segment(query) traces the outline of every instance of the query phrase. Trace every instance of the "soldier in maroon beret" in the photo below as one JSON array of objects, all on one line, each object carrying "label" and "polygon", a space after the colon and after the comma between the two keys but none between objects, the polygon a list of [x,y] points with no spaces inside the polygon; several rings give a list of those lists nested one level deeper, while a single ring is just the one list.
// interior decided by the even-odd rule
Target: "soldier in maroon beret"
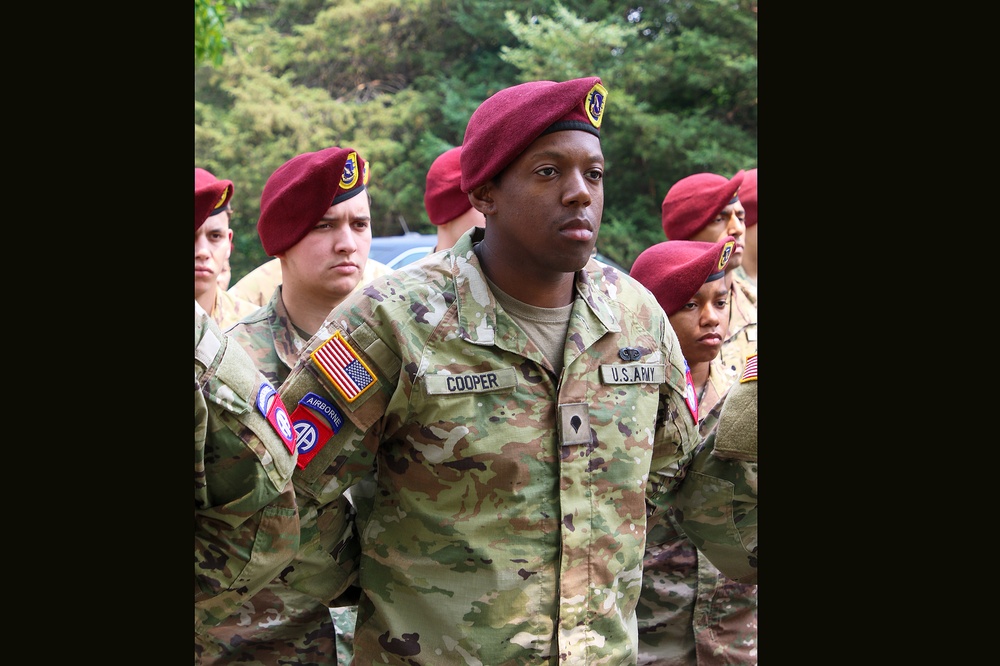
[{"label": "soldier in maroon beret", "polygon": [[[605,162],[601,137],[608,93],[597,76],[564,81],[533,81],[502,89],[483,102],[469,119],[460,153],[461,187],[487,224],[461,235],[454,244],[374,280],[332,309],[281,386],[281,395],[308,450],[299,449],[296,489],[304,495],[345,493],[372,477],[376,487],[370,504],[357,503],[360,550],[358,610],[352,663],[403,666],[418,664],[637,664],[636,611],[648,514],[687,507],[670,500],[675,489],[702,481],[683,472],[700,455],[697,423],[685,400],[687,385],[680,344],[662,308],[642,283],[592,257],[603,214]],[[729,504],[718,492],[698,506]]]},{"label": "soldier in maroon beret", "polygon": [[664,241],[644,250],[636,259],[629,274],[649,288],[663,308],[679,340],[691,378],[689,405],[696,420],[706,402],[706,392],[711,389],[704,412],[711,408],[732,381],[733,374],[724,372],[720,364],[715,382],[709,382],[712,361],[718,357],[728,332],[729,308],[729,294],[724,278],[726,266],[731,259],[735,241],[732,235],[714,243],[695,241]]},{"label": "soldier in maroon beret", "polygon": [[757,290],[757,168],[747,170],[739,195],[740,201],[743,205],[745,210],[745,245],[743,259],[740,265],[734,271],[734,278],[739,282],[751,287],[755,303]]},{"label": "soldier in maroon beret", "polygon": [[194,564],[195,664],[212,641],[206,632],[236,612],[285,568],[296,554],[300,530],[295,494],[291,479],[296,459],[293,432],[286,410],[274,388],[256,368],[252,359],[224,333],[198,300],[199,286],[215,284],[207,269],[199,279],[199,263],[209,264],[230,238],[220,222],[233,192],[232,182],[218,180],[207,171],[195,169],[195,256],[196,276],[194,364],[195,368]]},{"label": "soldier in maroon beret", "polygon": [[[756,663],[757,637],[757,586],[730,581],[698,550],[680,526],[673,512],[666,512],[648,522],[638,629],[641,664],[676,663],[742,666]],[[723,341],[728,337],[730,295],[724,276],[736,238],[728,236],[716,242],[674,240],[661,242],[640,253],[629,273],[651,290],[667,314],[691,371],[689,403],[698,415],[702,438],[709,435],[705,417],[718,405],[738,377],[723,365],[720,354]]]},{"label": "soldier in maroon beret", "polygon": [[[483,102],[471,116],[464,138],[461,156],[461,189],[469,194],[473,204],[487,219],[486,231],[474,248],[487,276],[503,293],[534,306],[550,308],[571,305],[574,295],[575,273],[584,267],[594,252],[603,212],[604,196],[604,159],[599,136],[607,92],[596,76],[564,82],[534,81],[503,90]],[[489,220],[498,220],[491,228]]]},{"label": "soldier in maroon beret", "polygon": [[482,227],[486,224],[484,215],[472,206],[468,196],[461,188],[461,166],[460,162],[461,146],[447,150],[436,158],[427,173],[424,201],[428,217],[437,230],[437,241],[434,252],[452,247],[461,235],[473,227]]},{"label": "soldier in maroon beret", "polygon": [[713,242],[729,236],[734,236],[736,243],[726,271],[726,282],[731,292],[729,335],[723,346],[722,359],[732,374],[739,373],[746,357],[757,350],[757,322],[756,291],[736,276],[735,271],[742,263],[744,255],[745,221],[745,210],[740,197],[740,189],[746,177],[746,171],[740,170],[731,178],[712,173],[699,173],[688,176],[675,183],[668,191],[662,203],[662,224],[667,240],[687,240]]},{"label": "soldier in maroon beret", "polygon": [[[266,253],[280,259],[281,281],[273,290],[269,302],[227,330],[228,336],[250,354],[261,373],[276,386],[281,384],[328,313],[358,286],[363,277],[371,244],[371,201],[368,192],[369,164],[354,148],[333,147],[297,155],[279,167],[264,184],[257,230]],[[346,632],[353,632],[355,612],[353,605],[341,597],[355,576],[353,510],[347,495],[328,497],[305,491],[298,499],[302,533],[299,551],[286,569],[240,611],[208,632],[214,641],[201,663],[271,663],[276,654],[298,664],[338,663],[337,653],[350,650],[340,645]],[[296,451],[310,457],[315,441],[297,438]],[[301,468],[292,474],[295,485],[300,485]],[[344,634],[337,635],[341,621]]]},{"label": "soldier in maroon beret", "polygon": [[[281,259],[277,256],[270,260],[265,262],[242,277],[228,291],[236,298],[260,305],[266,305],[274,293],[274,288],[281,284]],[[389,267],[369,256],[365,264],[365,268],[360,280],[354,288],[359,289],[376,278],[391,271]],[[367,186],[365,191],[370,203],[371,197],[367,193]]]},{"label": "soldier in maroon beret", "polygon": [[[329,311],[361,282],[367,262],[372,240],[370,198],[367,187],[370,176],[368,162],[354,149],[333,146],[319,151],[300,154],[278,167],[265,184],[261,197],[261,211],[256,228],[266,253],[280,259],[282,281],[269,299],[277,316],[305,334],[304,340],[315,332]],[[294,363],[294,357],[276,367],[278,384]]]},{"label": "soldier in maroon beret", "polygon": [[252,305],[230,295],[219,284],[219,277],[225,269],[232,251],[233,232],[229,225],[231,209],[230,203],[234,192],[233,181],[219,179],[207,170],[195,167],[195,299],[221,328],[225,329],[256,308]]}]

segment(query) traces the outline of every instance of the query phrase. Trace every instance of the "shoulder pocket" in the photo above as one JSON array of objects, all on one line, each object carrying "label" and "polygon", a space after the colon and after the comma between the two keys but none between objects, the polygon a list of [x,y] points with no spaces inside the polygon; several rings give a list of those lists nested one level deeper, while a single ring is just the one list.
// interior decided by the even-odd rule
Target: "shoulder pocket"
[{"label": "shoulder pocket", "polygon": [[[202,389],[206,399],[219,406],[223,411],[221,418],[228,423],[228,427],[254,450],[277,488],[283,487],[294,471],[295,457],[273,425],[255,407],[258,393],[264,385],[270,386],[269,382],[256,368],[251,358],[239,344],[225,336],[220,358],[214,372],[205,372],[209,377]],[[273,387],[270,391],[278,397]],[[295,436],[290,433],[292,442]]]},{"label": "shoulder pocket", "polygon": [[253,392],[258,383],[256,367],[243,349],[226,336],[222,343],[221,358],[204,386],[206,398],[235,414],[241,414],[249,410],[253,402]]}]

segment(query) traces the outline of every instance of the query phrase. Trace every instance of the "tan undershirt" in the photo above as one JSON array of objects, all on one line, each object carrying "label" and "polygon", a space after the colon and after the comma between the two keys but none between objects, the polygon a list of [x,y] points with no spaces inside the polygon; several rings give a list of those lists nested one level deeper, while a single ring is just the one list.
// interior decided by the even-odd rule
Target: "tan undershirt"
[{"label": "tan undershirt", "polygon": [[566,336],[568,330],[573,303],[557,308],[542,308],[519,301],[501,290],[487,278],[488,283],[498,302],[539,348],[544,356],[554,368],[556,378],[561,377]]}]

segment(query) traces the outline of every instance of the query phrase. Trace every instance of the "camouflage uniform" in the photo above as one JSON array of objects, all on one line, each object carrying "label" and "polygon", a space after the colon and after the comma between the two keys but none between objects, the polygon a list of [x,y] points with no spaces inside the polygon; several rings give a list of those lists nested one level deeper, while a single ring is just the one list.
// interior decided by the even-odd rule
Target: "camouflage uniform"
[{"label": "camouflage uniform", "polygon": [[[195,302],[195,663],[206,646],[205,632],[234,613],[242,603],[270,582],[291,560],[299,545],[299,520],[291,477],[296,461],[291,427],[286,412],[278,418],[280,400],[243,350],[224,335],[212,318]],[[259,410],[258,403],[270,406],[271,422]],[[258,396],[271,394],[272,400],[258,401]],[[277,434],[284,428],[285,440]]]},{"label": "camouflage uniform", "polygon": [[[262,590],[244,602],[239,611],[210,630],[211,649],[206,651],[202,664],[232,663],[269,665],[284,664],[313,665],[338,664],[338,652],[329,603],[341,595],[356,577],[358,545],[353,529],[353,512],[345,497],[331,497],[327,503],[319,504],[311,494],[296,492],[300,516],[301,545],[290,565]],[[291,322],[282,300],[280,285],[266,305],[228,330],[227,335],[247,352],[263,375],[277,386],[285,379],[307,341]],[[353,630],[353,613],[348,627]]]},{"label": "camouflage uniform", "polygon": [[[730,387],[739,377],[739,369],[733,370],[724,366],[720,356],[716,356],[711,362],[707,384],[704,395],[700,396],[698,401],[699,407],[699,423],[703,422],[711,410],[721,401]],[[703,437],[708,433],[702,432]]]},{"label": "camouflage uniform", "polygon": [[[701,432],[708,432],[686,472],[686,482],[673,487],[668,494],[678,523],[695,546],[728,578],[739,583],[757,585],[757,426],[756,353],[746,361],[741,379],[730,388],[723,400],[712,409],[701,424]],[[748,379],[752,365],[752,380]]]},{"label": "camouflage uniform", "polygon": [[[229,288],[228,293],[235,298],[262,306],[266,304],[272,295],[276,287],[281,284],[281,270],[280,259],[275,257],[254,269]],[[368,258],[362,278],[355,290],[359,289],[373,279],[392,271],[389,267],[373,259]]]},{"label": "camouflage uniform", "polygon": [[756,290],[739,278],[734,271],[731,277],[732,281],[730,290],[731,302],[729,336],[724,342],[720,353],[723,363],[731,375],[738,376],[742,370],[747,357],[757,351],[757,307]]},{"label": "camouflage uniform", "polygon": [[748,275],[742,264],[733,270],[733,274],[734,280],[741,285],[752,303],[756,308],[757,302],[757,283],[756,279]]},{"label": "camouflage uniform", "polygon": [[471,246],[483,237],[477,228],[454,246],[376,280],[334,309],[280,389],[300,436],[324,422],[305,406],[315,394],[332,403],[339,426],[331,438],[322,433],[296,485],[320,493],[339,493],[375,468],[377,486],[370,517],[362,523],[361,593],[354,643],[356,661],[362,664],[485,664],[491,666],[548,663],[633,664],[637,661],[636,603],[640,592],[647,499],[664,511],[670,491],[698,442],[697,426],[685,403],[685,367],[677,338],[653,296],[632,277],[592,260],[578,273],[561,377],[552,377],[550,364],[495,300]]},{"label": "camouflage uniform", "polygon": [[254,312],[258,306],[238,298],[220,288],[216,290],[216,300],[211,315],[220,328],[224,330],[231,326],[242,318]]},{"label": "camouflage uniform", "polygon": [[[686,537],[671,509],[648,522],[642,593],[637,607],[640,653],[638,664],[642,666],[744,666],[757,663],[757,586],[734,582],[725,577]],[[699,403],[699,416],[721,408],[721,398],[738,377],[729,373],[717,356],[711,363],[707,388]],[[702,421],[716,422],[717,416]],[[709,434],[703,427],[701,435]]]},{"label": "camouflage uniform", "polygon": [[300,353],[310,338],[292,324],[281,297],[281,289],[280,284],[274,291],[267,304],[241,320],[227,330],[226,334],[236,340],[250,356],[258,369],[277,387],[283,382],[298,359]]}]

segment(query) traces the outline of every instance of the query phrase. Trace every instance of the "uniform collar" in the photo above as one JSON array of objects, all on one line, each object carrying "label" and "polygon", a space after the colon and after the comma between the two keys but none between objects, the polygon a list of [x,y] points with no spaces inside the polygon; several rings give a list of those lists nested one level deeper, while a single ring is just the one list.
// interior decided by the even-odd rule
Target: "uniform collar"
[{"label": "uniform collar", "polygon": [[[498,305],[487,284],[481,265],[472,247],[484,238],[484,229],[475,227],[460,237],[446,255],[454,280],[454,297],[457,301],[457,316],[459,329],[466,340],[474,344],[503,346],[497,341],[504,336],[505,327],[515,326],[505,315],[498,322]],[[584,349],[608,332],[620,333],[619,308],[615,302],[618,291],[618,283],[624,276],[610,268],[605,269],[592,258],[583,269],[577,272],[575,286],[577,293],[570,325],[571,331],[579,337]]]}]

